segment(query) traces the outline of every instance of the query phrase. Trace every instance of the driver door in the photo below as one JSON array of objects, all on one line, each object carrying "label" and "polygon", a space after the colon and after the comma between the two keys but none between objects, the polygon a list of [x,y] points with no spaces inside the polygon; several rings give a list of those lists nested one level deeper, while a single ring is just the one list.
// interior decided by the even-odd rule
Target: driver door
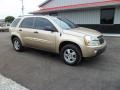
[{"label": "driver door", "polygon": [[[35,42],[36,48],[40,48],[40,49],[48,51],[53,52],[57,49],[55,49],[56,47],[56,37],[58,33],[58,32],[54,30],[56,30],[54,26],[48,19],[39,17],[36,17],[34,25],[36,32],[35,39],[36,37],[36,44]],[[46,27],[50,27],[52,29],[47,29]]]}]

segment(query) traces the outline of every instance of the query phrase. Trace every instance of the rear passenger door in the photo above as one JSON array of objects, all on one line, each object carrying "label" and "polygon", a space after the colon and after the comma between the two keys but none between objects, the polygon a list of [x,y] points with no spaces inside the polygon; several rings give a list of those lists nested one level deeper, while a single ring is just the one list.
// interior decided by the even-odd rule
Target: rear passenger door
[{"label": "rear passenger door", "polygon": [[34,36],[35,38],[34,34],[35,36],[35,29],[33,29],[34,22],[35,18],[33,17],[29,17],[24,19],[23,20],[20,25],[18,31],[22,39],[25,46],[27,46],[34,47],[35,41]]}]

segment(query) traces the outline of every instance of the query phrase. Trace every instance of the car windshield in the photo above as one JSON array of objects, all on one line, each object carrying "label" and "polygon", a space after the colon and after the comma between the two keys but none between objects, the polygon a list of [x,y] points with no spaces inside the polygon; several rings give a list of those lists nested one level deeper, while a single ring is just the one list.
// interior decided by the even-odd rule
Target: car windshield
[{"label": "car windshield", "polygon": [[74,29],[72,28],[77,28],[78,26],[69,20],[64,18],[53,18],[54,22],[61,28],[67,30]]}]

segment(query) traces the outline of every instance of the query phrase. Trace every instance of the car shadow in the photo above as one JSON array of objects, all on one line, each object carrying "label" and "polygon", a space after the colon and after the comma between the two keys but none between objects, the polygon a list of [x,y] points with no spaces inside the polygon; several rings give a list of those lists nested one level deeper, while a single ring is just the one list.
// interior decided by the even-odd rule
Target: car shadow
[{"label": "car shadow", "polygon": [[[25,52],[26,52],[32,55],[39,57],[45,58],[47,60],[51,60],[53,62],[59,63],[63,63],[64,65],[64,62],[63,62],[58,54],[53,53],[40,50],[29,48],[25,48]],[[77,66],[95,66],[103,62],[104,55],[100,55],[100,56],[89,58],[83,58],[82,63]]]},{"label": "car shadow", "polygon": [[54,53],[49,52],[36,49],[30,48],[25,48],[25,52],[26,52],[37,57],[44,58],[46,60],[51,60],[53,63],[53,61],[57,63],[62,63],[62,61],[59,55]]},{"label": "car shadow", "polygon": [[38,54],[45,56],[56,57],[60,56],[54,53],[49,52],[36,49],[30,48],[25,48],[25,52],[28,52]]},{"label": "car shadow", "polygon": [[83,58],[82,64],[84,65],[89,64],[95,64],[96,62],[96,64],[101,62],[102,60],[102,55],[98,56],[89,58]]}]

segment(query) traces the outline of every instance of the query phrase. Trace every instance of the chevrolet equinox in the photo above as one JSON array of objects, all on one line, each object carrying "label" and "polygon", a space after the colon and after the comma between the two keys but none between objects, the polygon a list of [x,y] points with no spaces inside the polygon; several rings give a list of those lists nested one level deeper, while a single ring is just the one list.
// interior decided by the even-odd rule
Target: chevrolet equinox
[{"label": "chevrolet equinox", "polygon": [[80,27],[79,27],[67,19],[59,18],[60,17],[44,16],[21,16],[23,17],[19,17],[13,21],[10,28],[11,34],[11,40],[13,44],[14,49],[17,51],[22,51],[23,49],[23,47],[29,47],[42,50],[59,54],[66,64],[71,65],[76,65],[82,61],[82,57],[83,58],[91,57],[99,55],[105,51],[106,46],[106,42],[103,37],[103,35],[99,32],[91,29]]}]

